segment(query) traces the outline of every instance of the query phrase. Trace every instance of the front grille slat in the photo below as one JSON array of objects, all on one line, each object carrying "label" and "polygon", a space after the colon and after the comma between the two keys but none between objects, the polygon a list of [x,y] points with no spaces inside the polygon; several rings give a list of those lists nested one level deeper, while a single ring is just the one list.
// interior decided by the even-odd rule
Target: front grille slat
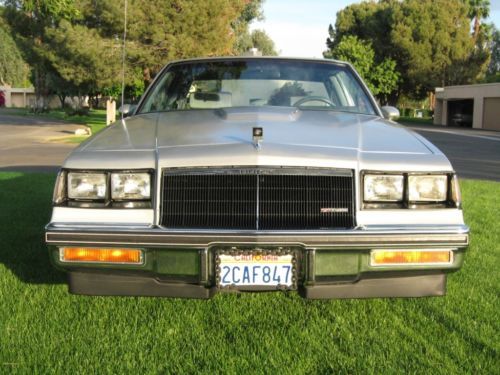
[{"label": "front grille slat", "polygon": [[349,170],[335,171],[324,169],[313,170],[249,168],[245,169],[164,170],[161,225],[172,228],[213,229],[283,230],[343,229],[355,227],[354,211],[354,184],[353,173]]}]

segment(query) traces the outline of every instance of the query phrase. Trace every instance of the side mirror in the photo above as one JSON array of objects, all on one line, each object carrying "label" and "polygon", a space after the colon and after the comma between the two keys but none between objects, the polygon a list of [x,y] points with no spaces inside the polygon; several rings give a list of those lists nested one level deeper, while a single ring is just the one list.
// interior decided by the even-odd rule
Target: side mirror
[{"label": "side mirror", "polygon": [[136,108],[136,105],[129,104],[125,104],[118,109],[119,113],[123,114],[123,117],[127,117],[133,114]]},{"label": "side mirror", "polygon": [[385,119],[392,120],[396,120],[400,117],[400,113],[398,109],[394,107],[390,106],[384,106],[380,108]]}]

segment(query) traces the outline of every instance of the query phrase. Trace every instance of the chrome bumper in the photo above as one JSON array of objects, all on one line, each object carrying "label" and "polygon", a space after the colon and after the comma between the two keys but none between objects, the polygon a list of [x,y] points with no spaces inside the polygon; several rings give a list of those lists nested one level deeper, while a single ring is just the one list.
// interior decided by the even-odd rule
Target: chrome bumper
[{"label": "chrome bumper", "polygon": [[173,247],[204,248],[221,245],[298,246],[318,249],[327,248],[358,249],[396,247],[412,247],[416,246],[437,247],[445,246],[459,248],[467,247],[469,243],[469,229],[466,225],[446,226],[375,226],[343,231],[316,231],[312,232],[282,231],[277,232],[223,231],[170,230],[159,227],[117,226],[64,225],[50,223],[46,228],[45,240],[48,245],[105,245],[110,246],[117,245],[124,246],[128,245],[154,247]]},{"label": "chrome bumper", "polygon": [[[405,227],[401,226],[367,227],[360,229],[341,231],[289,232],[187,231],[176,231],[158,227],[72,225],[49,224],[46,228],[46,241],[51,249],[51,259],[56,266],[68,272],[70,292],[78,294],[103,295],[130,295],[207,298],[219,291],[216,282],[214,258],[218,249],[242,248],[251,249],[290,248],[300,256],[299,268],[301,276],[297,290],[306,298],[350,298],[435,296],[445,294],[447,273],[455,271],[461,267],[464,251],[469,242],[469,228],[463,225],[434,227],[424,226]],[[139,247],[146,251],[146,263],[140,266],[104,265],[77,265],[60,262],[57,248],[67,246]],[[416,249],[442,248],[452,250],[455,255],[452,264],[439,266],[373,267],[369,264],[370,250],[377,249],[399,248]],[[176,268],[168,268],[169,264],[179,266],[183,260],[191,267],[189,272],[177,272]]]}]

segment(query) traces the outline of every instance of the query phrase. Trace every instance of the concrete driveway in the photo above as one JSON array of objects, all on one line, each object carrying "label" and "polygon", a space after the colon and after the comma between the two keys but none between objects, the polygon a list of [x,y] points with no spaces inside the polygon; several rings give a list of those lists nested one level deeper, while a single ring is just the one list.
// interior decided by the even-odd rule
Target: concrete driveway
[{"label": "concrete driveway", "polygon": [[45,119],[38,117],[14,115],[5,114],[0,111],[0,170],[33,171],[52,172],[57,170],[67,156],[78,144],[68,144],[55,141],[59,138],[67,137],[72,135],[76,129],[84,127],[82,125],[70,124],[53,120]]}]

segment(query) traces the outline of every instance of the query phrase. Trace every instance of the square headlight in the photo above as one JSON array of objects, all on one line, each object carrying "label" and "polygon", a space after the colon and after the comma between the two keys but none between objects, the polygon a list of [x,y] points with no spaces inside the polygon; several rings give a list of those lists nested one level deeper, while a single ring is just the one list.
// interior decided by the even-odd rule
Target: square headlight
[{"label": "square headlight", "polygon": [[111,197],[115,200],[145,200],[150,198],[151,194],[151,177],[149,173],[111,173]]},{"label": "square headlight", "polygon": [[98,200],[105,199],[106,195],[107,186],[105,173],[89,172],[68,172],[68,182],[67,186],[68,196],[69,199],[87,199]]},{"label": "square headlight", "polygon": [[381,202],[398,202],[403,200],[404,180],[403,175],[388,175],[368,174],[364,176],[364,201]]},{"label": "square headlight", "polygon": [[408,178],[409,200],[415,202],[442,202],[447,200],[448,186],[448,175],[410,175]]}]

